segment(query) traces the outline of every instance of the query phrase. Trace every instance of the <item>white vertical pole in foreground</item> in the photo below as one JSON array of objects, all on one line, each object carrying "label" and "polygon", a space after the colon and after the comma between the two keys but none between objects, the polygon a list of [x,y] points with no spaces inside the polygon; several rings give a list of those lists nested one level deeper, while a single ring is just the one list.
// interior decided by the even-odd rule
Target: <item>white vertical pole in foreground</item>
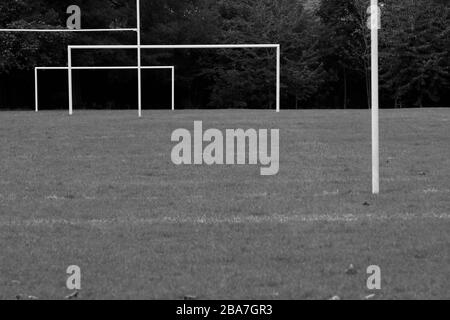
[{"label": "white vertical pole in foreground", "polygon": [[281,106],[280,100],[281,98],[281,92],[280,94],[281,88],[281,49],[279,44],[277,47],[277,91],[276,96],[277,112],[280,112]]},{"label": "white vertical pole in foreground", "polygon": [[72,50],[69,46],[68,49],[68,77],[69,103],[69,115],[73,115],[73,96],[72,77],[72,53],[71,55]]},{"label": "white vertical pole in foreground", "polygon": [[378,30],[380,27],[380,15],[378,4],[378,0],[371,0],[371,64],[372,108],[372,188],[373,194],[379,194],[380,190],[379,154],[379,90],[378,57],[379,59],[378,50]]},{"label": "white vertical pole in foreground", "polygon": [[137,46],[138,78],[138,116],[142,118],[142,71],[141,67],[142,63],[141,58],[141,27],[140,6],[140,0],[137,0],[136,2],[137,28]]},{"label": "white vertical pole in foreground", "polygon": [[34,76],[35,84],[35,112],[37,112],[39,111],[38,98],[38,70],[36,67],[34,71],[35,72]]}]

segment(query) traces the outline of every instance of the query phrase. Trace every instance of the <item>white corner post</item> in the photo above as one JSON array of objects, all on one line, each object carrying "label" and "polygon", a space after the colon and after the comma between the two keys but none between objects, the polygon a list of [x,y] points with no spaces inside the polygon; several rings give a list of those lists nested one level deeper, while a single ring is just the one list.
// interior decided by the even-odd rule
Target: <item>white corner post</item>
[{"label": "white corner post", "polygon": [[277,45],[277,81],[276,96],[277,112],[280,112],[281,108],[281,102],[280,104],[281,96],[281,50],[280,45]]},{"label": "white corner post", "polygon": [[371,72],[372,114],[372,190],[373,194],[380,194],[380,184],[379,137],[379,69],[378,35],[378,31],[380,27],[380,11],[378,5],[378,0],[371,0]]},{"label": "white corner post", "polygon": [[35,90],[35,112],[37,112],[39,111],[38,98],[38,70],[36,67],[34,71]]},{"label": "white corner post", "polygon": [[68,87],[69,107],[69,115],[73,115],[73,93],[72,74],[72,50],[69,45],[68,50]]},{"label": "white corner post", "polygon": [[142,117],[142,70],[141,65],[142,67],[141,54],[141,26],[140,5],[140,0],[136,0],[137,29],[137,54],[138,76],[138,114],[139,118]]}]

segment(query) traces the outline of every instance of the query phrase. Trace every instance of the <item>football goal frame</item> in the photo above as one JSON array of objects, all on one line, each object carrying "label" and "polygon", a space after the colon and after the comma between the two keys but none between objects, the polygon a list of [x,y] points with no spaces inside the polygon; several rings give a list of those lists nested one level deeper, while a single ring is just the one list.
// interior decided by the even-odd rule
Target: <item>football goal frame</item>
[{"label": "football goal frame", "polygon": [[[175,109],[175,66],[141,66],[142,70],[171,70],[171,108],[173,112]],[[38,84],[39,74],[38,76],[39,71],[58,70],[69,70],[69,67],[35,67],[34,74],[35,98],[35,112],[39,112],[39,82]],[[137,70],[139,67],[129,66],[86,66],[82,67],[72,67],[72,70]]]},{"label": "football goal frame", "polygon": [[[276,112],[280,112],[281,108],[281,51],[280,44],[216,44],[198,45],[189,44],[185,45],[72,45],[68,46],[68,69],[69,115],[73,115],[73,82],[72,70],[74,70],[72,63],[72,53],[76,50],[112,50],[135,49],[139,52],[143,49],[248,49],[269,48],[276,49]],[[138,80],[138,116],[142,118],[142,94],[141,77]],[[138,69],[142,69],[140,58],[142,54],[138,54]]]}]

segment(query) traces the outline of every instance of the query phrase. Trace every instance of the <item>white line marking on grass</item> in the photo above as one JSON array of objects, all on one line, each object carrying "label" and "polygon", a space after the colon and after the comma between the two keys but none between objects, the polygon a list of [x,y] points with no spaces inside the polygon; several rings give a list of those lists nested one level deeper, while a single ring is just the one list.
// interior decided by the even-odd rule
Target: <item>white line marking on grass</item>
[{"label": "white line marking on grass", "polygon": [[318,194],[314,194],[314,197],[319,197],[334,196],[338,196],[340,194],[339,190],[334,190],[336,191],[323,191],[323,192]]},{"label": "white line marking on grass", "polygon": [[52,196],[48,196],[44,199],[49,200],[55,201],[62,200],[66,200],[66,198],[65,197],[61,197],[54,195],[50,195]]},{"label": "white line marking on grass", "polygon": [[19,219],[4,220],[0,220],[0,227],[43,227],[66,226],[91,227],[110,227],[139,226],[165,224],[182,225],[180,224],[204,225],[243,224],[277,224],[300,223],[331,222],[345,222],[374,221],[374,222],[399,220],[403,221],[428,219],[435,220],[446,220],[450,219],[450,214],[438,214],[434,213],[422,214],[404,214],[386,215],[373,213],[358,215],[351,214],[307,215],[293,215],[289,216],[285,215],[279,215],[263,217],[258,216],[242,217],[235,216],[226,218],[208,217],[173,217],[151,218],[133,218],[125,219],[121,218],[111,219],[92,219],[88,220],[74,219],[52,219],[48,218],[17,220]]},{"label": "white line marking on grass", "polygon": [[446,189],[440,190],[436,188],[429,188],[422,191],[426,194],[430,194],[443,193],[450,193],[450,189]]},{"label": "white line marking on grass", "polygon": [[381,178],[382,181],[387,182],[406,182],[421,181],[425,181],[429,179],[427,177],[423,177],[403,178],[399,177],[397,178]]}]

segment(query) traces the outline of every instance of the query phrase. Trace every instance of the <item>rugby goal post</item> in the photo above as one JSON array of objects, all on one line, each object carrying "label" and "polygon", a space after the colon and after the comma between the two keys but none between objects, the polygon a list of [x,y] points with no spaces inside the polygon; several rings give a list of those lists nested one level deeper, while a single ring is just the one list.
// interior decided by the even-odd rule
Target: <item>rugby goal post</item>
[{"label": "rugby goal post", "polygon": [[[175,66],[141,66],[142,70],[171,70],[171,109],[175,110]],[[68,67],[35,67],[34,75],[35,95],[35,112],[39,112],[39,96],[38,71],[53,70],[68,70]],[[137,70],[139,67],[129,66],[87,66],[83,67],[72,67],[73,70]]]},{"label": "rugby goal post", "polygon": [[[69,99],[69,115],[73,115],[73,99],[72,70],[76,69],[72,65],[72,50],[104,50],[137,49],[139,53],[138,58],[138,70],[143,69],[140,65],[141,55],[140,53],[142,49],[227,49],[268,48],[272,48],[276,49],[276,111],[280,113],[281,107],[280,101],[281,97],[281,53],[280,44],[218,44],[196,45],[189,44],[187,45],[72,45],[68,46],[68,82],[69,86],[68,90],[69,94],[68,101]],[[142,94],[141,79],[139,76],[138,83],[138,116],[142,118],[142,105],[141,98]]]},{"label": "rugby goal post", "polygon": [[[35,29],[37,28],[29,29],[5,28],[0,28],[0,32],[13,33],[69,33],[74,32],[78,33],[89,32],[136,32],[137,40],[137,59],[138,61],[136,70],[138,75],[139,98],[138,101],[139,105],[141,105],[141,82],[142,77],[141,58],[141,50],[139,50],[141,43],[141,19],[140,0],[136,0],[136,28],[109,28],[87,29],[56,29],[58,28],[50,29]],[[37,72],[35,69],[35,74]]]}]

